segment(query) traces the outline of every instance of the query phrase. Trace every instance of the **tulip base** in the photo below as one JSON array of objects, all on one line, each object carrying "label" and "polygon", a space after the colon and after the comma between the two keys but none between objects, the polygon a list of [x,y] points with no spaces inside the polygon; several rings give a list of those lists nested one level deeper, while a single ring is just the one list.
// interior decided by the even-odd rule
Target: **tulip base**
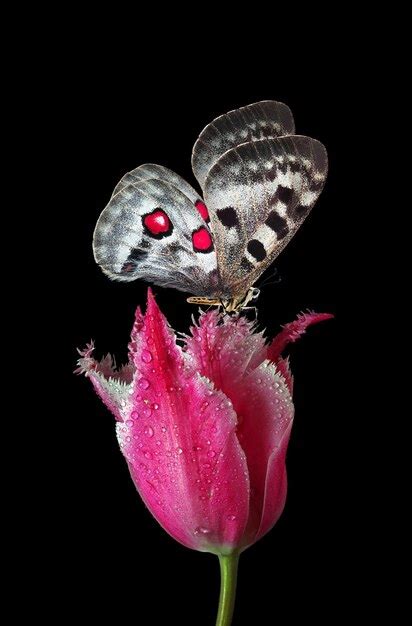
[{"label": "tulip base", "polygon": [[237,576],[239,557],[239,553],[233,553],[229,555],[219,555],[221,579],[221,583],[219,603],[218,613],[216,622],[216,626],[230,626],[234,610],[236,593]]}]

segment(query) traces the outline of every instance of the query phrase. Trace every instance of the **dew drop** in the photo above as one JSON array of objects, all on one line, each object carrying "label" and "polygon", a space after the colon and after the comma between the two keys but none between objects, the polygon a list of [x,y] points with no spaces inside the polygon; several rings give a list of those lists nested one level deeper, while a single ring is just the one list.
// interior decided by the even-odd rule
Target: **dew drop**
[{"label": "dew drop", "polygon": [[146,407],[143,411],[144,416],[146,417],[150,417],[152,413],[152,411],[150,407]]},{"label": "dew drop", "polygon": [[153,437],[154,433],[153,428],[149,427],[151,426],[146,426],[144,430],[144,434],[149,437]]},{"label": "dew drop", "polygon": [[157,440],[156,443],[157,446],[160,446],[161,445],[161,441],[159,440]]},{"label": "dew drop", "polygon": [[137,419],[139,418],[139,414],[135,409],[134,411],[132,411],[131,416],[133,419]]},{"label": "dew drop", "polygon": [[216,456],[216,452],[212,450],[209,450],[208,455],[209,458],[212,458]]},{"label": "dew drop", "polygon": [[144,454],[145,458],[150,459],[152,459],[152,453],[149,451],[148,451],[144,452]]},{"label": "dew drop", "polygon": [[201,534],[205,535],[210,534],[211,531],[209,529],[200,526],[195,528],[194,533],[196,535]]},{"label": "dew drop", "polygon": [[146,363],[148,363],[152,361],[152,353],[148,350],[144,349],[142,352],[141,357],[142,361]]},{"label": "dew drop", "polygon": [[152,407],[154,410],[158,410],[159,409],[159,405],[158,403],[154,403],[152,406]]},{"label": "dew drop", "polygon": [[143,378],[141,378],[138,383],[139,388],[143,390],[146,390],[150,385],[149,381],[147,379]]},{"label": "dew drop", "polygon": [[129,436],[127,436],[126,439],[127,442],[130,442],[131,441],[131,437]]},{"label": "dew drop", "polygon": [[133,420],[126,420],[126,425],[130,427],[133,426],[134,423]]},{"label": "dew drop", "polygon": [[180,455],[183,453],[183,449],[180,447],[179,446],[176,450],[176,452],[179,456]]},{"label": "dew drop", "polygon": [[161,430],[164,434],[165,433],[167,429],[166,428],[164,425],[162,428],[161,426]]},{"label": "dew drop", "polygon": [[234,521],[236,520],[236,516],[234,515],[228,515],[227,518],[229,521]]}]

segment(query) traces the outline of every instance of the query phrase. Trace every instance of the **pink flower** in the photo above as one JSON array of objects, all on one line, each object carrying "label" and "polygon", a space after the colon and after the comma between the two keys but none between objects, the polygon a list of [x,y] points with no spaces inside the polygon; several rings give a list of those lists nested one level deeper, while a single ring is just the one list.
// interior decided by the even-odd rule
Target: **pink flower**
[{"label": "pink flower", "polygon": [[78,371],[85,372],[98,394],[117,419],[117,436],[135,485],[150,511],[168,533],[187,547],[222,554],[240,551],[255,542],[273,527],[284,509],[287,488],[285,458],[293,420],[292,379],[288,363],[280,354],[288,343],[297,339],[309,325],[333,317],[328,314],[302,314],[266,346],[262,333],[253,332],[253,324],[242,317],[221,316],[216,310],[202,313],[198,323],[180,345],[149,290],[146,315],[138,307],[129,347],[129,363],[116,371],[110,355],[99,362],[92,357],[93,344],[82,352]]}]

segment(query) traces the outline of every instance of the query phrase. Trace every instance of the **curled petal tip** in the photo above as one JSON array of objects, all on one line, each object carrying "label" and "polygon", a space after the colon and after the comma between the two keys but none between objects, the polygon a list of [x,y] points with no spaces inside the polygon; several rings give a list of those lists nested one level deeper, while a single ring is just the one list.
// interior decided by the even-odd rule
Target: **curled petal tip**
[{"label": "curled petal tip", "polygon": [[334,318],[334,314],[325,313],[303,312],[298,315],[297,319],[283,326],[282,330],[272,341],[268,348],[268,358],[272,361],[276,362],[288,344],[297,341],[306,331],[308,327],[319,322]]}]

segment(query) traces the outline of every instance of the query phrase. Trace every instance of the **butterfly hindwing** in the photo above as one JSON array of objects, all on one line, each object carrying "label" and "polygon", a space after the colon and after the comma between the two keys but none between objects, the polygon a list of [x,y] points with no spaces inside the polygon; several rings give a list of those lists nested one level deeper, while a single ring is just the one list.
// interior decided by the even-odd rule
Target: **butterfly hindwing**
[{"label": "butterfly hindwing", "polygon": [[194,146],[192,156],[192,165],[193,171],[202,188],[204,188],[205,180],[211,168],[226,151],[246,142],[294,134],[295,130],[293,117],[291,111],[285,104],[274,101],[262,101],[229,112],[217,118],[207,125],[200,135]]},{"label": "butterfly hindwing", "polygon": [[144,164],[125,174],[116,186],[113,192],[112,197],[129,184],[137,184],[139,181],[152,179],[161,180],[172,185],[184,194],[195,204],[201,200],[201,198],[197,192],[180,176],[171,170],[163,166],[155,164]]},{"label": "butterfly hindwing", "polygon": [[218,260],[219,271],[224,291],[233,295],[243,293],[251,286],[291,239],[308,214],[323,188],[327,172],[327,155],[324,146],[316,140],[301,136],[290,136],[245,143],[225,153],[210,170],[205,183],[205,200],[209,210]]},{"label": "butterfly hindwing", "polygon": [[[219,290],[216,256],[211,233],[203,215],[203,203],[198,205],[198,194],[193,190],[187,196],[187,182],[183,187],[183,191],[164,179],[143,176],[132,183],[127,181],[125,187],[120,187],[100,216],[95,229],[93,244],[95,259],[107,275],[115,280],[130,281],[140,278],[158,285],[174,288],[194,294],[205,295]],[[178,183],[179,176],[175,175],[174,181]],[[166,169],[159,166],[163,174]]]}]

